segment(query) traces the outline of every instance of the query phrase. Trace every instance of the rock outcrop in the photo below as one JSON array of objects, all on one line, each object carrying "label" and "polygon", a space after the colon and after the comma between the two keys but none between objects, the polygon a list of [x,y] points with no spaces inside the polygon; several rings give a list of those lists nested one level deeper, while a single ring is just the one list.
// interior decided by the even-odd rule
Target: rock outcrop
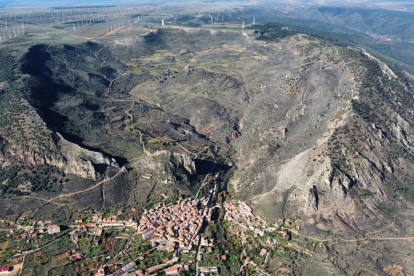
[{"label": "rock outcrop", "polygon": [[166,150],[161,150],[149,156],[135,162],[131,165],[135,168],[143,169],[147,169],[159,173],[164,174],[168,172],[177,168],[182,168],[186,170],[190,175],[196,175],[196,169],[195,164],[191,157],[187,155],[173,152]]},{"label": "rock outcrop", "polygon": [[89,178],[94,180],[104,172],[108,166],[119,167],[116,161],[105,156],[101,153],[88,150],[83,148],[78,145],[68,141],[58,134],[59,139],[57,142],[57,147],[59,154],[53,159],[49,163],[62,169],[67,173],[74,174],[84,178]]}]

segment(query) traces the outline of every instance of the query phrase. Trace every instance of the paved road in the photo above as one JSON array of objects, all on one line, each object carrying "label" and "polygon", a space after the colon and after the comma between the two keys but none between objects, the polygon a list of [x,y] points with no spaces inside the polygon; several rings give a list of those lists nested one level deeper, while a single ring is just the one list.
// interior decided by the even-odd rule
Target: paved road
[{"label": "paved road", "polygon": [[64,235],[60,236],[53,241],[50,242],[34,250],[25,251],[25,252],[18,254],[14,255],[13,257],[23,256],[22,262],[20,270],[18,274],[18,276],[20,275],[23,269],[24,265],[25,256],[29,254],[33,253],[42,249],[58,241],[63,237],[69,233],[65,233]]},{"label": "paved road", "polygon": [[124,251],[128,248],[129,244],[129,243],[134,236],[138,234],[132,234],[129,238],[126,244],[122,250],[116,255],[102,266],[104,267],[108,266],[106,265],[108,264],[116,258]]}]

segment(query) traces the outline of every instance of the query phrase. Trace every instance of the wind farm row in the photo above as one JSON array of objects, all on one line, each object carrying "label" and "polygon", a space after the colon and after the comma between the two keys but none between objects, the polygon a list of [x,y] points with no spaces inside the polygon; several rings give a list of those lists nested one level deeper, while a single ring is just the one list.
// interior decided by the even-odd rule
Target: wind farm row
[{"label": "wind farm row", "polygon": [[142,22],[143,12],[153,11],[154,7],[145,6],[129,7],[120,7],[90,8],[86,7],[73,9],[62,9],[58,8],[43,10],[36,10],[24,12],[17,12],[14,10],[0,12],[0,44],[8,41],[33,32],[56,30],[62,30],[74,33],[89,26],[94,25],[101,26],[102,34],[106,35],[126,26]]}]

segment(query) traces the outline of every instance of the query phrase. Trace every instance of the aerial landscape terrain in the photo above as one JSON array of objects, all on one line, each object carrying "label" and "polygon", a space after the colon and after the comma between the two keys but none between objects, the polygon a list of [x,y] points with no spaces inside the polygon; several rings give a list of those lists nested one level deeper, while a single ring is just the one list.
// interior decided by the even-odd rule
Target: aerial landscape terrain
[{"label": "aerial landscape terrain", "polygon": [[0,275],[11,275],[320,275],[397,276],[414,274],[414,1],[247,1],[225,0],[129,1],[3,0],[0,6]]}]

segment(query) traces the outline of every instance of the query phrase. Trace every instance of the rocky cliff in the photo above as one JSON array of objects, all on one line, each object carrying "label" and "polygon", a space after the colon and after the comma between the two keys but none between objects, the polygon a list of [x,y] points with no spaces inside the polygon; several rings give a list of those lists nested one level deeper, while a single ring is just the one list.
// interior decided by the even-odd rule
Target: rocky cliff
[{"label": "rocky cliff", "polygon": [[[67,174],[72,174],[84,178],[95,180],[104,176],[106,170],[108,166],[118,168],[117,162],[113,159],[106,157],[101,153],[88,150],[63,138],[60,134],[49,130],[34,108],[24,98],[18,99],[13,95],[8,102],[7,112],[13,120],[12,127],[3,125],[1,133],[2,137],[0,141],[2,146],[0,158],[1,166],[6,168],[18,162],[28,165],[34,166],[41,165],[49,165],[54,166],[62,170]],[[25,113],[19,113],[23,106]]]},{"label": "rocky cliff", "polygon": [[57,142],[57,149],[60,154],[50,161],[50,164],[58,167],[62,169],[67,173],[74,174],[84,178],[89,178],[95,180],[100,177],[105,173],[107,167],[110,166],[117,168],[119,168],[117,162],[113,159],[106,157],[101,153],[88,150],[81,147],[64,139],[60,134],[57,134],[59,138]]},{"label": "rocky cliff", "polygon": [[166,150],[160,150],[151,155],[132,163],[132,167],[143,171],[148,170],[148,172],[154,172],[165,175],[167,173],[171,172],[180,168],[184,169],[188,174],[192,175],[196,175],[196,169],[195,164],[191,157],[187,155],[173,152]]}]

